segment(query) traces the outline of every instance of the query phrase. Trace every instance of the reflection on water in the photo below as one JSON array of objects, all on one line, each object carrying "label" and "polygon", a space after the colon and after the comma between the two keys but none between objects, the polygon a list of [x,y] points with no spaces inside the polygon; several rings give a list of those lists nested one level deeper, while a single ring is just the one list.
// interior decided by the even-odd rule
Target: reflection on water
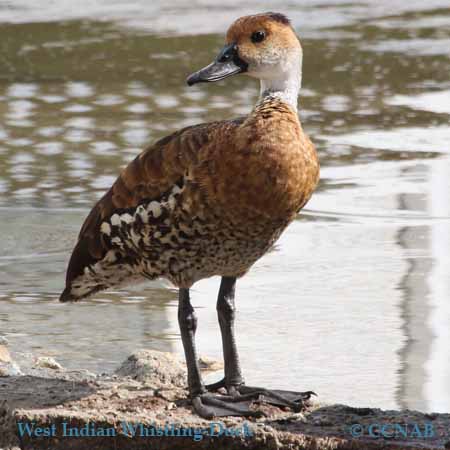
[{"label": "reflection on water", "polygon": [[[450,408],[450,303],[450,241],[450,172],[449,79],[450,12],[444,2],[349,2],[313,0],[293,9],[287,2],[281,10],[289,14],[302,37],[305,51],[304,84],[300,101],[303,124],[318,146],[323,169],[320,187],[302,216],[291,226],[274,249],[238,285],[238,336],[247,381],[284,388],[315,389],[324,401],[444,411]],[[129,0],[86,2],[75,10],[64,0],[36,5],[28,0],[0,5],[0,144],[0,334],[8,336],[13,350],[53,355],[68,367],[84,367],[101,371],[112,368],[135,348],[148,347],[182,353],[176,321],[177,292],[159,281],[116,292],[101,293],[93,300],[66,306],[55,301],[63,286],[66,262],[81,223],[94,201],[109,187],[119,171],[146,144],[178,128],[195,123],[245,114],[257,97],[256,83],[243,77],[212,85],[188,88],[183,81],[189,72],[207,63],[222,44],[222,31],[235,16],[273,7],[252,1],[243,9],[239,2],[230,2],[225,9],[206,1],[195,5],[179,0],[170,3]],[[198,342],[201,354],[221,358],[221,346],[215,310],[218,279],[200,281],[192,291],[199,318]]]}]

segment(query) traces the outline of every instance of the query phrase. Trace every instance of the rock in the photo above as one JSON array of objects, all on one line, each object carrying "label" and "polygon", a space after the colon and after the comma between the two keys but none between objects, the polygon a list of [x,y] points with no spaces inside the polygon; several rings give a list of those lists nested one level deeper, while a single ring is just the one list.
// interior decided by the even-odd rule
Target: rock
[{"label": "rock", "polygon": [[34,363],[34,367],[39,368],[44,368],[56,370],[62,370],[63,368],[54,358],[50,357],[38,357]]},{"label": "rock", "polygon": [[23,375],[23,374],[20,368],[15,362],[10,362],[12,363],[0,363],[0,377],[17,376]]},{"label": "rock", "polygon": [[115,372],[116,375],[123,377],[128,376],[137,381],[144,382],[148,385],[157,388],[169,386],[184,387],[186,383],[186,370],[183,364],[176,355],[169,353],[151,350],[139,350],[131,355]]},{"label": "rock", "polygon": [[[193,414],[191,404],[186,398],[186,391],[177,386],[184,383],[184,366],[177,357],[166,353],[147,351],[139,351],[129,357],[114,376],[99,376],[94,380],[85,379],[77,372],[41,370],[36,374],[3,378],[0,383],[0,407],[0,449],[12,450],[17,444],[17,422],[39,428],[56,429],[54,434],[36,437],[25,434],[21,439],[21,448],[37,450],[100,450],[111,448],[118,450],[136,450],[145,448],[179,450],[335,450],[339,449],[366,450],[443,450],[450,441],[450,414],[425,414],[415,411],[385,411],[375,408],[358,408],[342,405],[312,404],[301,413],[296,414],[264,403],[254,406],[266,413],[263,418],[217,417],[212,422]],[[130,434],[128,426],[124,429],[123,423],[139,431],[141,424],[145,429],[194,430],[203,429],[205,434],[194,441],[194,434],[160,434],[156,435]],[[395,437],[378,435],[376,439],[368,433],[373,425],[387,425],[390,433],[397,423],[413,426],[406,438],[401,434]],[[65,422],[76,430],[89,430],[89,434],[63,435]],[[232,432],[211,437],[211,431],[228,430]],[[91,430],[112,430],[113,434],[96,433]],[[231,431],[245,429],[250,432],[244,435]],[[164,388],[152,388],[155,384],[165,384]],[[433,433],[423,434],[432,427]]]},{"label": "rock", "polygon": [[0,377],[15,376],[23,375],[17,363],[13,361],[11,356],[8,350],[4,345],[0,345]]},{"label": "rock", "polygon": [[170,402],[166,405],[165,409],[169,411],[175,409],[176,409],[176,404],[172,402]]},{"label": "rock", "polygon": [[8,346],[9,344],[9,343],[6,337],[2,336],[0,336],[0,346]]},{"label": "rock", "polygon": [[0,363],[10,363],[12,360],[11,356],[6,346],[0,344]]}]

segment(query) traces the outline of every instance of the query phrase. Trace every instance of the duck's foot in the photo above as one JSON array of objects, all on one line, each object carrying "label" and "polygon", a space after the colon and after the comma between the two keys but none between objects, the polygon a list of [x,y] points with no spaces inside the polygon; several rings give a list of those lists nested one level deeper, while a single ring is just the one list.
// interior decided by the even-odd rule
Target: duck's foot
[{"label": "duck's foot", "polygon": [[[228,389],[228,393],[234,398],[245,400],[251,400],[273,405],[279,407],[287,407],[291,409],[295,412],[300,412],[305,409],[311,397],[317,395],[312,391],[300,392],[284,390],[275,390],[259,387],[247,386],[243,384]],[[225,379],[207,386],[208,391],[215,391],[222,388],[226,388]]]},{"label": "duck's foot", "polygon": [[207,419],[211,419],[214,417],[235,416],[240,417],[261,417],[265,415],[263,412],[250,409],[250,407],[253,401],[258,394],[253,394],[242,396],[236,396],[215,394],[208,392],[197,396],[192,399],[192,404],[196,413],[203,418]]},{"label": "duck's foot", "polygon": [[280,407],[287,407],[291,409],[295,412],[300,412],[305,409],[311,397],[317,395],[312,391],[300,392],[284,390],[277,390],[247,386],[244,385],[237,388],[241,395],[259,394],[259,401]]}]

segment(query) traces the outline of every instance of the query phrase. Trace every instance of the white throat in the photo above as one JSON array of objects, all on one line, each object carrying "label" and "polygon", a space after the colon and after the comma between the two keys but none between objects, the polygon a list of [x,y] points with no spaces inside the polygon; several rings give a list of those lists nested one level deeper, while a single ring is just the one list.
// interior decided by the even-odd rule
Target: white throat
[{"label": "white throat", "polygon": [[301,86],[302,76],[302,63],[300,55],[300,61],[296,58],[291,63],[287,63],[285,68],[276,75],[278,76],[260,78],[260,94],[259,103],[269,98],[278,98],[284,102],[288,103],[296,112],[297,110],[298,97]]}]

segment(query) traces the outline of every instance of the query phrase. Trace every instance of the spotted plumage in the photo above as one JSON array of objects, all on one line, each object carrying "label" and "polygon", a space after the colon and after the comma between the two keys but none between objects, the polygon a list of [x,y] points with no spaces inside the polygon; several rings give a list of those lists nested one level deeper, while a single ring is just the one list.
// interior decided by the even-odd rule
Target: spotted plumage
[{"label": "spotted plumage", "polygon": [[121,174],[113,186],[97,204],[84,223],[69,265],[66,288],[61,300],[78,300],[103,289],[125,285],[140,279],[167,278],[177,286],[188,287],[200,279],[216,275],[242,276],[268,249],[310,196],[317,181],[318,166],[313,146],[302,131],[296,113],[276,98],[261,103],[246,119],[211,123],[188,128],[158,142],[139,155]]},{"label": "spotted plumage", "polygon": [[[61,297],[62,301],[80,300],[106,288],[121,286],[138,280],[165,277],[178,286],[187,288],[200,279],[216,275],[241,277],[269,248],[310,197],[318,181],[319,167],[314,147],[301,127],[296,110],[296,90],[294,103],[289,89],[298,87],[295,83],[288,84],[285,90],[277,90],[271,78],[267,81],[264,74],[270,69],[285,73],[291,64],[289,55],[300,55],[299,74],[301,78],[301,49],[288,20],[275,12],[264,15],[249,16],[237,20],[227,33],[227,42],[238,43],[239,51],[233,57],[239,71],[252,74],[260,72],[262,96],[260,101],[247,117],[188,127],[160,140],[145,150],[125,168],[109,191],[100,199],[84,222],[67,270],[66,287]],[[251,44],[248,38],[249,30],[262,30],[262,36],[273,36],[271,45],[265,43]],[[273,69],[274,58],[281,59],[280,64]]]},{"label": "spotted plumage", "polygon": [[[75,301],[90,296],[101,290],[145,279],[166,278],[179,287],[178,317],[188,372],[187,382],[194,410],[204,418],[227,415],[254,416],[259,412],[249,408],[248,401],[252,398],[261,399],[261,393],[266,402],[300,411],[311,392],[273,391],[261,388],[245,386],[241,373],[234,334],[234,296],[236,279],[245,274],[258,259],[263,256],[310,198],[318,182],[319,166],[315,148],[303,130],[297,114],[297,98],[301,83],[302,49],[289,20],[281,14],[267,13],[239,18],[227,31],[226,44],[213,63],[187,77],[187,84],[217,81],[241,72],[260,80],[261,94],[258,103],[246,117],[203,124],[183,129],[157,142],[142,152],[122,172],[109,191],[100,199],[84,222],[67,270],[66,287],[61,296],[61,301]],[[194,338],[197,321],[189,296],[189,288],[197,281],[214,275],[222,276],[217,303],[217,307],[224,354],[224,380],[206,387],[202,382]],[[214,396],[213,391],[224,387],[229,396]]]}]

